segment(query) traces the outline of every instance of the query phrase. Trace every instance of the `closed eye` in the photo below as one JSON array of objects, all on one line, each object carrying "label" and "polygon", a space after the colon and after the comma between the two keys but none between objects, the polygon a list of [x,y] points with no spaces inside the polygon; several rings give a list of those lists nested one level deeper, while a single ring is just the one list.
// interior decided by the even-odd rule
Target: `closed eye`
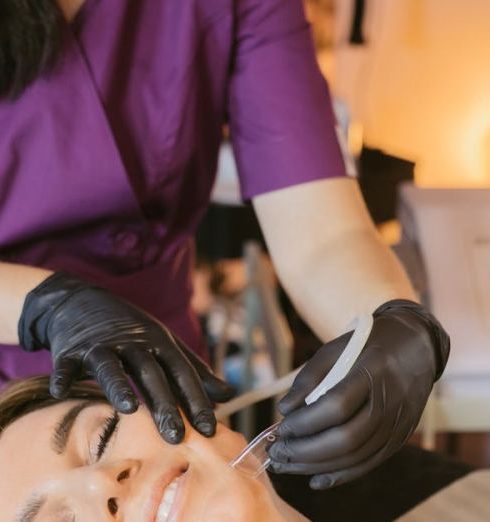
[{"label": "closed eye", "polygon": [[102,431],[100,434],[99,439],[97,446],[96,457],[97,463],[103,456],[111,439],[116,432],[118,428],[120,421],[120,417],[118,413],[114,412],[112,416],[107,418],[104,423]]}]

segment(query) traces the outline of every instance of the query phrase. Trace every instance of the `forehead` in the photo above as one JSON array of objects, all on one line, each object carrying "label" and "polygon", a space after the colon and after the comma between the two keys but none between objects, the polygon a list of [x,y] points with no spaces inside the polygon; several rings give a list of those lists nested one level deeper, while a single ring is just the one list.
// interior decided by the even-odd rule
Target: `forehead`
[{"label": "forehead", "polygon": [[74,403],[63,403],[41,410],[30,413],[16,421],[4,431],[0,437],[0,512],[4,521],[14,520],[14,514],[21,503],[26,499],[37,484],[47,480],[63,469],[63,461],[50,449],[50,439],[54,429],[63,415]]}]

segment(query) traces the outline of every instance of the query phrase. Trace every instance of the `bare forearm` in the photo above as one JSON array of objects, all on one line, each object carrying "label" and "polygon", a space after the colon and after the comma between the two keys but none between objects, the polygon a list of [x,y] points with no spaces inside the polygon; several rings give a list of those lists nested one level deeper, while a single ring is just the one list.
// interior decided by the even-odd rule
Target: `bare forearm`
[{"label": "bare forearm", "polygon": [[282,282],[300,313],[321,339],[327,341],[345,331],[346,326],[360,313],[373,311],[380,304],[394,298],[414,299],[414,292],[406,274],[392,252],[380,239],[375,227],[370,218],[356,182],[345,177],[309,183],[257,197],[254,202],[276,269]]},{"label": "bare forearm", "polygon": [[23,305],[27,294],[51,274],[50,271],[38,268],[21,265],[4,263],[0,262],[0,344],[18,344],[18,338],[17,327],[21,314]]},{"label": "bare forearm", "polygon": [[330,243],[319,245],[315,255],[304,261],[302,271],[288,272],[282,277],[283,283],[295,305],[309,325],[323,341],[328,341],[344,332],[348,324],[359,314],[373,311],[384,302],[397,298],[416,300],[413,289],[403,269],[390,249],[380,241],[376,234],[369,230],[350,233]]}]

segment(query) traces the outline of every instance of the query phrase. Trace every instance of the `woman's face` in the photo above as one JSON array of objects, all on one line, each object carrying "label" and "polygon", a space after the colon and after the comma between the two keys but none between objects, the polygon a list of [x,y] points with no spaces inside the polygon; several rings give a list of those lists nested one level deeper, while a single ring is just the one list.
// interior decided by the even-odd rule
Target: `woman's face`
[{"label": "woman's face", "polygon": [[4,522],[83,522],[87,521],[134,522],[262,521],[287,520],[278,514],[280,502],[266,479],[251,479],[232,469],[226,464],[246,445],[243,438],[222,426],[218,427],[217,435],[210,439],[202,437],[187,424],[185,441],[176,447],[165,443],[159,435],[147,410],[143,408],[133,415],[116,417],[109,405],[76,401],[70,401],[28,414],[8,427],[0,438],[0,511]]}]

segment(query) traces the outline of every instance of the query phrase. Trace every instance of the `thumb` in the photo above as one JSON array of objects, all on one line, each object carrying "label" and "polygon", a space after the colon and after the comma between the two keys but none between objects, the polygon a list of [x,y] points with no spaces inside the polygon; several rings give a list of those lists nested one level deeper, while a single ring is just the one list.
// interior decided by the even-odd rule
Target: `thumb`
[{"label": "thumb", "polygon": [[287,394],[279,401],[277,406],[279,411],[281,415],[286,416],[293,411],[304,405],[304,401],[308,393],[303,387],[295,387],[293,383],[293,385]]},{"label": "thumb", "polygon": [[324,378],[332,368],[342,353],[354,332],[351,331],[327,343],[320,348],[306,364],[296,377],[290,390],[278,403],[278,408],[281,414],[285,416],[300,407],[305,405],[305,399]]}]

